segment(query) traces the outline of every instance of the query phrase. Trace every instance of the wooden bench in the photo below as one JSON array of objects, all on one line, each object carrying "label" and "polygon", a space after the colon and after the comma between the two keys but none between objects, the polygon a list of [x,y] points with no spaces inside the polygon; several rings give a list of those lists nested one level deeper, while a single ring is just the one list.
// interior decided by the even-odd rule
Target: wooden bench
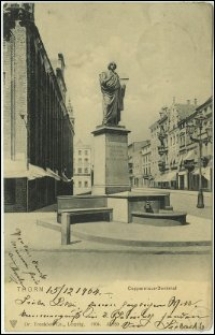
[{"label": "wooden bench", "polygon": [[[67,212],[72,211],[75,215],[75,210],[77,210],[80,212],[79,217],[81,214],[80,210],[87,210],[89,211],[95,209],[94,214],[100,214],[95,212],[98,210],[100,212],[108,207],[107,204],[107,197],[105,196],[86,195],[84,196],[74,196],[68,195],[66,196],[58,196],[57,199],[57,222],[61,222],[61,215],[63,212]],[[89,212],[89,214],[82,212],[83,216],[84,214],[88,215],[92,215],[93,214]]]},{"label": "wooden bench", "polygon": [[[70,223],[79,222],[85,222],[89,220],[86,220],[86,219],[92,216],[93,218],[93,216],[97,215],[97,217],[101,217],[100,221],[101,220],[105,218],[108,220],[106,221],[112,221],[113,219],[113,210],[112,208],[102,207],[98,207],[96,208],[82,208],[66,209],[62,209],[58,211],[58,222],[61,223],[61,217],[63,213],[67,213],[70,217]],[[81,220],[77,218],[77,217],[81,218]],[[94,220],[92,217],[92,222]]]}]

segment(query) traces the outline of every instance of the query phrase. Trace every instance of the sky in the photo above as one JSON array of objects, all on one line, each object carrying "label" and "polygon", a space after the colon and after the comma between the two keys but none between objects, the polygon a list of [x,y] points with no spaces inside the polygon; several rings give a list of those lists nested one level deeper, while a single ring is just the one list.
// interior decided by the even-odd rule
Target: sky
[{"label": "sky", "polygon": [[124,2],[104,3],[64,2],[35,3],[35,20],[48,55],[51,60],[57,59],[58,53],[63,53],[66,62],[65,78],[67,86],[67,99],[70,98],[74,110],[75,124],[75,141],[81,140],[87,144],[92,144],[92,137],[91,133],[102,121],[102,96],[99,83],[99,73],[105,71],[110,61],[115,61],[117,65],[117,71],[119,75],[128,77],[121,124],[131,131],[129,142],[145,140],[150,137],[149,126],[158,119],[160,109],[171,104],[174,96],[178,103],[185,103],[188,99],[192,101],[197,98],[199,105],[212,95],[212,5],[205,3],[134,3]]}]

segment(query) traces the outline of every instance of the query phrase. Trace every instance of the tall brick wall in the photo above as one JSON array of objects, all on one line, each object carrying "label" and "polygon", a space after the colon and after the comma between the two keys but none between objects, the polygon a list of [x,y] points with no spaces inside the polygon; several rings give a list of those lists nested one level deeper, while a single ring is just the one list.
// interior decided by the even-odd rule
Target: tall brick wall
[{"label": "tall brick wall", "polygon": [[14,40],[13,35],[9,41],[4,41],[3,54],[4,58],[3,69],[3,76],[4,86],[3,90],[4,96],[4,115],[3,119],[4,131],[4,158],[6,159],[10,159],[11,157],[11,123],[12,101],[12,97],[13,77],[12,73],[13,69],[12,67],[13,65],[13,61]]},{"label": "tall brick wall", "polygon": [[[71,178],[73,170],[72,162],[73,144],[73,130],[67,112],[64,99],[58,83],[56,75],[52,67],[47,55],[37,28],[34,23],[33,17],[29,12],[29,8],[24,5],[16,6],[8,5],[4,14],[4,53],[4,148],[5,158],[14,160],[23,161],[29,159],[29,163],[39,166],[45,169],[48,168],[61,174],[66,169],[67,173],[67,177]],[[54,178],[39,178],[34,180],[18,179],[14,176],[14,180],[16,180],[16,199],[15,204],[8,203],[5,205],[12,206],[10,211],[19,211],[32,210],[46,205],[56,201],[56,193],[59,188],[55,183]],[[9,199],[9,188],[5,190],[6,199]],[[21,115],[26,117],[21,119]],[[8,15],[9,10],[11,15]]]},{"label": "tall brick wall", "polygon": [[73,166],[72,162],[73,152],[73,131],[71,122],[68,116],[66,107],[64,103],[62,94],[59,88],[56,76],[49,61],[38,32],[36,28],[30,27],[27,31],[27,54],[30,55],[27,60],[28,68],[28,107],[30,118],[30,160],[32,164],[36,165],[56,171],[60,174],[65,171],[69,179],[73,174]]},{"label": "tall brick wall", "polygon": [[20,114],[25,114],[27,118],[27,57],[26,34],[26,27],[21,27],[19,23],[16,23],[16,26],[14,30],[15,42],[15,104],[16,108],[15,113],[15,154],[17,159],[27,158],[27,130],[25,125],[24,120],[21,119]]},{"label": "tall brick wall", "polygon": [[27,155],[27,130],[24,122],[19,115],[24,113],[27,117],[27,73],[26,50],[26,28],[19,25],[17,22],[15,28],[11,30],[10,38],[4,41],[4,84],[4,158],[13,160],[26,159]]}]

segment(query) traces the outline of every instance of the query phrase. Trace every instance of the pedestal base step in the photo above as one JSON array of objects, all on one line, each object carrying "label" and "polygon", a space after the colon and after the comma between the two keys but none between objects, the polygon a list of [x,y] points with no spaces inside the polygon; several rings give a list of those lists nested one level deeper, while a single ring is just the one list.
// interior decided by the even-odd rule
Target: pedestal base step
[{"label": "pedestal base step", "polygon": [[159,225],[159,220],[165,220],[165,219],[178,222],[181,224],[186,224],[186,217],[187,213],[179,212],[155,213],[151,213],[138,211],[134,211],[131,213],[132,217],[132,222],[138,223],[144,223],[144,219],[146,218],[157,219]]}]

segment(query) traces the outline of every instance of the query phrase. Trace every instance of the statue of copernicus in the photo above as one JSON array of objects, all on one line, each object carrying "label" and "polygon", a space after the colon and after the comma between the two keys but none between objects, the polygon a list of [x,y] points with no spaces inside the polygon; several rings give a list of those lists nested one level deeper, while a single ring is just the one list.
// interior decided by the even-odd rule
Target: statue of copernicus
[{"label": "statue of copernicus", "polygon": [[108,66],[107,71],[103,72],[99,75],[100,79],[100,83],[101,89],[103,96],[103,120],[102,124],[105,125],[117,126],[121,119],[121,112],[124,108],[123,101],[125,93],[126,85],[121,85],[119,75],[115,71],[117,67],[116,63],[112,62]]}]

